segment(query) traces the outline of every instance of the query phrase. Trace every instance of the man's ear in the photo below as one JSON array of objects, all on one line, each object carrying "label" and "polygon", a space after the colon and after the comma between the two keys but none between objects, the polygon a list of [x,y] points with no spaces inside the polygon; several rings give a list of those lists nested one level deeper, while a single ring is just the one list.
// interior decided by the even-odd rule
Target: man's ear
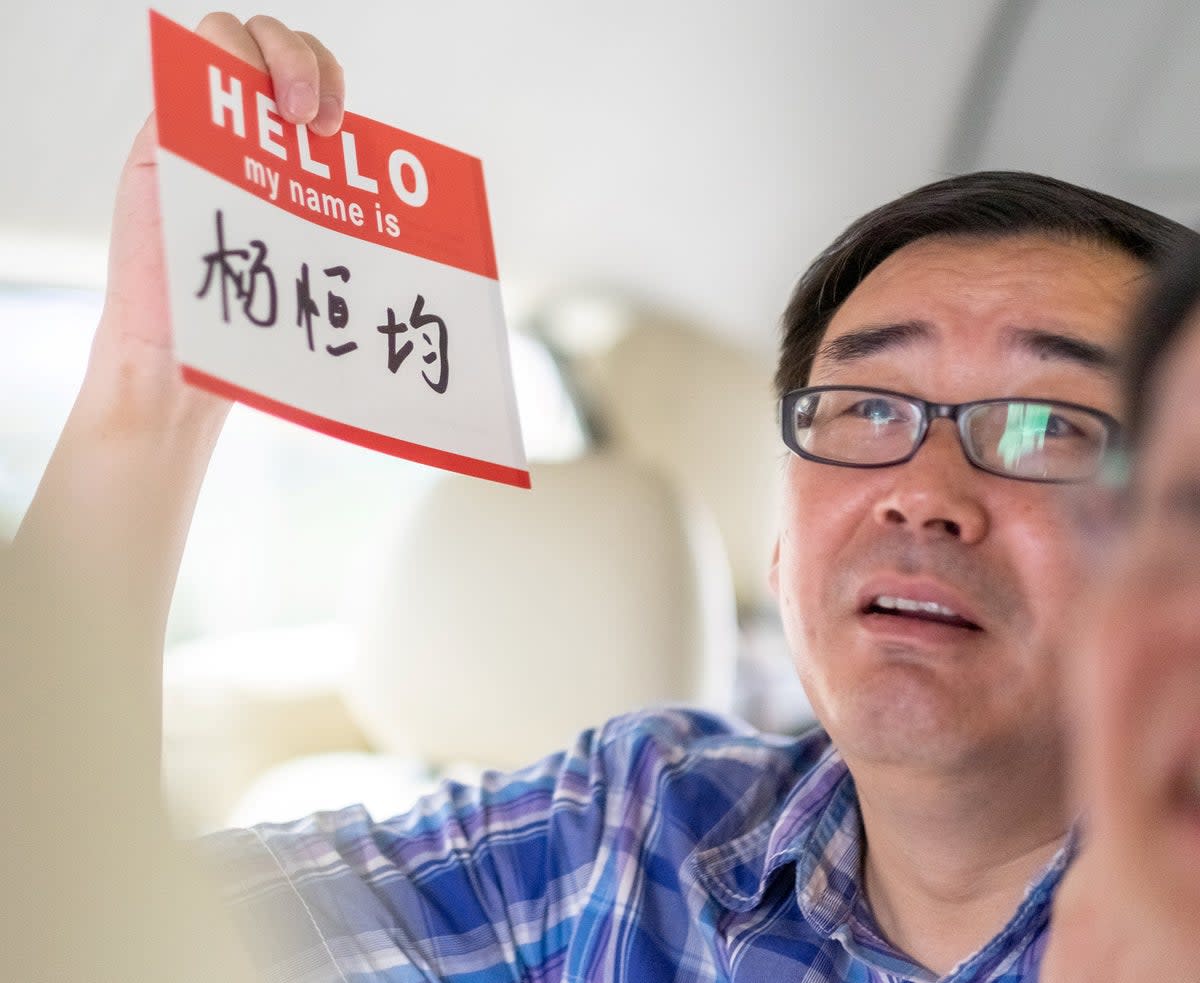
[{"label": "man's ear", "polygon": [[780,550],[780,542],[779,537],[776,537],[772,551],[768,574],[768,584],[772,594],[777,600],[779,596],[779,572]]}]

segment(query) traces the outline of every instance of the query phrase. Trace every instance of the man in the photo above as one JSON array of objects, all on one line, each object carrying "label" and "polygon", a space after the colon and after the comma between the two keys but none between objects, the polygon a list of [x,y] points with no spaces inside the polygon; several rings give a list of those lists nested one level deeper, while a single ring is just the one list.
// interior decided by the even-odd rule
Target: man
[{"label": "man", "polygon": [[[1107,197],[1031,175],[973,175],[926,188],[859,220],[805,274],[788,309],[779,375],[784,440],[790,445],[781,533],[770,573],[800,672],[824,729],[796,740],[767,738],[699,713],[663,712],[618,719],[530,769],[472,790],[450,785],[405,816],[378,823],[357,807],[283,826],[221,834],[207,843],[256,961],[275,978],[425,980],[1033,980],[1045,939],[1050,896],[1070,858],[1056,679],[1057,632],[1082,578],[1081,549],[1072,528],[1072,484],[1093,477],[1114,437],[1117,396],[1111,370],[1127,311],[1151,255],[1191,234],[1168,220]],[[61,557],[70,577],[143,601],[147,641],[160,636],[192,503],[227,406],[179,384],[170,359],[147,130],[137,139],[118,199],[108,299],[83,390],[17,544]],[[340,122],[341,72],[320,44],[269,19],[210,15],[200,30],[272,73],[285,115],[329,133]],[[140,666],[120,668],[153,679],[149,643]]]},{"label": "man", "polygon": [[[1128,303],[1142,270],[1140,261],[1109,246],[1089,243],[1070,228],[1030,232],[1055,209],[1086,209],[1077,192],[1031,178],[976,176],[916,194],[923,222],[958,224],[955,232],[921,238],[891,253],[848,293],[829,319],[807,381],[818,384],[878,387],[950,404],[1006,397],[1036,397],[1051,413],[1031,447],[1006,458],[1004,443],[1024,422],[1021,404],[991,404],[958,414],[959,435],[949,420],[929,423],[923,444],[903,464],[859,469],[822,466],[795,455],[788,463],[783,528],[775,571],[784,621],[813,705],[854,778],[866,842],[858,890],[871,913],[846,900],[852,940],[868,952],[874,933],[940,976],[974,953],[1022,973],[1033,963],[1045,898],[1066,856],[1059,852],[1069,820],[1064,801],[1056,674],[1056,634],[1083,575],[1065,486],[1034,480],[1094,474],[1104,440],[1102,418],[1050,399],[1117,414],[1112,370]],[[810,443],[810,450],[851,465],[903,460],[919,436],[920,411],[896,398],[833,394],[854,411],[875,414],[842,442]],[[971,206],[989,202],[1015,229],[1002,233],[997,218],[970,216]],[[803,284],[790,310],[796,320],[812,307]],[[784,389],[800,379],[785,356],[780,375]],[[1016,912],[1003,944],[987,948]]]},{"label": "man", "polygon": [[1119,499],[1121,522],[1096,526],[1109,547],[1096,588],[1077,615],[1079,644],[1072,646],[1066,671],[1073,743],[1074,792],[1086,806],[1086,847],[1056,895],[1051,938],[1042,967],[1042,983],[1140,983],[1147,980],[1200,981],[1200,714],[1200,490],[1200,403],[1194,397],[1200,382],[1200,244],[1194,243],[1161,265],[1134,318],[1140,329],[1125,364],[1124,381],[1130,478]]}]

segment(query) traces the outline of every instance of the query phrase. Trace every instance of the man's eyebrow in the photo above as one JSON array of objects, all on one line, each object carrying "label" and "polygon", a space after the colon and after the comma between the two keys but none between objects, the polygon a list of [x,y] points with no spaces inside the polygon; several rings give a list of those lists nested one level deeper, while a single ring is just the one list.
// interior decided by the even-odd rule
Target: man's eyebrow
[{"label": "man's eyebrow", "polygon": [[840,363],[849,363],[875,354],[879,352],[931,339],[934,333],[931,325],[927,322],[914,320],[866,327],[840,335],[824,344],[818,351],[815,358]]},{"label": "man's eyebrow", "polygon": [[1009,333],[1012,346],[1044,360],[1066,361],[1101,371],[1108,376],[1115,373],[1119,365],[1119,359],[1116,353],[1102,345],[1055,331],[1037,328],[1012,328]]}]

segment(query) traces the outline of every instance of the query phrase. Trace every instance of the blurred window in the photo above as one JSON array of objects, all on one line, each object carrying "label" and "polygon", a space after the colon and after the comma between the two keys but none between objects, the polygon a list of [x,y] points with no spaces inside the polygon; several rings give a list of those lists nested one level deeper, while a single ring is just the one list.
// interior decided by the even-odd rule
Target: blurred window
[{"label": "blurred window", "polygon": [[[232,410],[201,495],[179,579],[168,631],[169,642],[259,628],[302,624],[332,619],[353,591],[358,552],[401,520],[409,503],[438,474],[432,469],[349,445],[237,405]],[[0,536],[10,540],[34,493],[83,376],[92,334],[101,310],[102,296],[98,291],[0,285],[0,328],[6,342],[0,364]],[[582,453],[588,446],[580,415],[556,363],[542,344],[520,333],[509,333],[526,452],[531,460],[563,459]]]}]

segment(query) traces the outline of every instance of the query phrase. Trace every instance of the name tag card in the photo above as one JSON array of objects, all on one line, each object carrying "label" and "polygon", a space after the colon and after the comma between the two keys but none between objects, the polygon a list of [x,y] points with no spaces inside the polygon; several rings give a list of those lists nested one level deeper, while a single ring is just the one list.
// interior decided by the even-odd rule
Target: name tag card
[{"label": "name tag card", "polygon": [[346,112],[342,131],[329,138],[284,121],[273,99],[268,76],[152,10],[151,38],[159,146],[157,168],[175,352],[188,382],[343,440],[423,463],[520,487],[530,486],[519,425],[481,166],[473,157],[362,116]]}]

